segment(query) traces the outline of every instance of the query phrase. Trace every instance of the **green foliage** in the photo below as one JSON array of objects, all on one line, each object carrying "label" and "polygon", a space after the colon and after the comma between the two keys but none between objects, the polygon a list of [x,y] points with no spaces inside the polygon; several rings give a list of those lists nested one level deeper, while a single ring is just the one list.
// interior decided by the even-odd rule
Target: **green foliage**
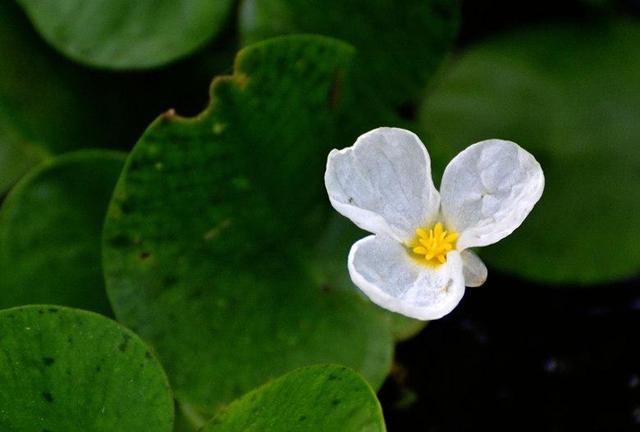
[{"label": "green foliage", "polygon": [[249,393],[233,403],[203,428],[201,432],[244,432],[281,431],[294,432],[298,431],[333,432],[382,432],[386,430],[380,406],[371,388],[358,374],[344,367],[329,365],[318,365],[295,370]]},{"label": "green foliage", "polygon": [[401,2],[390,0],[242,0],[240,16],[240,31],[244,43],[250,43],[278,35],[296,33],[314,33],[338,38],[352,44],[357,49],[357,61],[354,72],[356,84],[359,88],[356,110],[370,111],[373,104],[395,109],[406,103],[414,102],[422,92],[427,82],[448,51],[456,35],[458,24],[459,7],[457,0],[408,0]]},{"label": "green foliage", "polygon": [[18,0],[34,25],[48,43],[70,58],[89,65],[113,69],[136,69],[153,67],[168,63],[191,53],[213,37],[221,29],[233,3],[231,0],[73,0],[42,1],[38,0]]},{"label": "green foliage", "polygon": [[100,241],[104,216],[114,187],[125,160],[123,153],[104,150],[86,150],[61,156],[46,163],[24,178],[12,191],[0,210],[0,308],[36,303],[58,304],[84,308],[107,314],[111,312],[106,296],[102,274]]},{"label": "green foliage", "polygon": [[476,141],[493,137],[513,140],[532,152],[541,163],[546,176],[546,188],[541,201],[521,228],[499,244],[482,250],[483,257],[493,267],[539,281],[570,283],[594,283],[633,276],[640,268],[640,227],[631,216],[640,214],[640,122],[636,121],[640,108],[640,82],[637,71],[640,67],[640,25],[627,23],[611,23],[597,27],[561,26],[539,28],[506,35],[470,49],[445,73],[442,81],[428,98],[421,114],[423,126],[436,143],[449,145],[457,151]]},{"label": "green foliage", "polygon": [[104,121],[112,119],[103,117],[90,96],[95,96],[95,92],[90,87],[93,83],[71,65],[61,62],[47,50],[33,33],[13,2],[0,3],[0,49],[2,65],[0,69],[0,196],[30,168],[51,155],[86,146],[101,147],[109,141],[110,135],[97,133]]},{"label": "green foliage", "polygon": [[334,139],[341,97],[348,89],[340,88],[342,77],[349,74],[353,50],[343,43],[318,36],[294,36],[255,45],[239,52],[233,76],[217,78],[211,88],[211,106],[194,119],[184,119],[168,111],[150,126],[131,153],[116,189],[105,223],[103,256],[108,292],[117,317],[154,345],[170,376],[177,398],[189,412],[201,413],[213,410],[273,377],[300,366],[324,362],[342,363],[358,370],[377,388],[390,368],[392,341],[388,329],[377,313],[354,292],[318,284],[307,261],[324,230],[327,208],[322,181],[326,154],[331,147],[343,145]]},{"label": "green foliage", "polygon": [[156,432],[171,431],[173,423],[173,402],[166,377],[156,358],[136,335],[113,321],[92,313],[60,307],[34,305],[0,311],[0,382],[2,386],[0,393],[0,430],[15,432],[55,431],[76,432],[120,432],[141,431]]}]

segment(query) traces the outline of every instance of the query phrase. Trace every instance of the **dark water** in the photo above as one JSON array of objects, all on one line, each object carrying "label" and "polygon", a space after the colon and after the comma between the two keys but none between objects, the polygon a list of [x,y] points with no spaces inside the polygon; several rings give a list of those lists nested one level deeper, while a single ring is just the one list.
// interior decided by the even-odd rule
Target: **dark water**
[{"label": "dark water", "polygon": [[640,430],[640,280],[612,285],[583,288],[552,288],[527,283],[490,272],[490,280],[484,287],[468,289],[462,302],[452,314],[429,325],[421,334],[397,347],[397,364],[393,376],[387,381],[380,394],[389,431],[566,431],[615,431]]}]

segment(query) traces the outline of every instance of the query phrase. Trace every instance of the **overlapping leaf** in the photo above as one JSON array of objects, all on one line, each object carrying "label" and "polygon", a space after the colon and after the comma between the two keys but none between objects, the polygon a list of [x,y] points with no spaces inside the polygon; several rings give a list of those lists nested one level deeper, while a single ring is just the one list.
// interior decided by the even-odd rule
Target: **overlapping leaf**
[{"label": "overlapping leaf", "polygon": [[159,363],[149,349],[136,335],[112,321],[99,315],[79,310],[60,307],[38,305],[21,307],[0,311],[0,382],[2,386],[0,393],[0,430],[16,432],[48,431],[83,432],[128,432],[132,431],[171,432],[173,425],[173,401],[166,377]]},{"label": "overlapping leaf", "polygon": [[317,36],[298,36],[278,39],[248,47],[238,55],[234,75],[214,80],[211,106],[196,118],[185,119],[168,112],[151,125],[133,150],[114,193],[104,230],[104,261],[108,291],[118,318],[153,344],[168,371],[178,400],[196,417],[293,368],[319,362],[339,362],[360,371],[374,386],[379,386],[389,369],[392,345],[388,328],[375,311],[353,292],[318,284],[308,262],[322,233],[329,210],[322,183],[326,154],[331,147],[345,145],[335,140],[341,98],[349,89],[340,88],[342,78],[349,74],[353,50],[340,42]]},{"label": "overlapping leaf", "polygon": [[382,432],[386,430],[380,406],[371,388],[358,374],[344,367],[328,365],[319,365],[300,369],[289,373],[249,393],[233,403],[203,428],[201,432],[258,432],[265,431],[280,432],[308,431],[323,432]]},{"label": "overlapping leaf", "polygon": [[213,37],[221,29],[233,3],[232,0],[96,0],[61,0],[57,1],[19,0],[35,27],[48,42],[65,55],[77,61],[99,67],[114,69],[134,69],[158,66],[188,55]]},{"label": "overlapping leaf", "polygon": [[36,303],[56,304],[84,308],[107,314],[110,312],[103,281],[100,241],[104,216],[114,187],[124,162],[124,154],[105,150],[86,150],[61,156],[47,162],[22,180],[13,190],[0,209],[0,304],[1,308]]}]

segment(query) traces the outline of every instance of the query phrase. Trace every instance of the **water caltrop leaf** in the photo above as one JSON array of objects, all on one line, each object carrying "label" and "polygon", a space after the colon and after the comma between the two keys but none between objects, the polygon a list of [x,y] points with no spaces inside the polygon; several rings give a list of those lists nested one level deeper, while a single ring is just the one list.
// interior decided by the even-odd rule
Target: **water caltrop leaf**
[{"label": "water caltrop leaf", "polygon": [[280,432],[308,431],[325,432],[382,432],[386,430],[380,405],[374,393],[367,383],[355,372],[344,367],[331,365],[318,365],[295,370],[247,394],[230,405],[203,428],[201,432],[258,432],[265,431]]},{"label": "water caltrop leaf", "polygon": [[101,262],[101,236],[104,217],[111,196],[125,159],[125,153],[106,150],[85,150],[63,155],[47,161],[21,180],[12,190],[0,210],[0,308],[39,303],[66,305],[108,314],[110,310],[104,286]]},{"label": "water caltrop leaf", "polygon": [[62,307],[32,305],[0,311],[0,381],[3,385],[0,394],[0,430],[15,432],[54,431],[77,432],[127,432],[131,431],[170,432],[173,426],[173,401],[167,379],[160,364],[145,344],[133,333],[115,322],[94,313]]},{"label": "water caltrop leaf", "polygon": [[[497,244],[482,250],[482,257],[493,267],[537,281],[572,284],[600,283],[633,276],[640,272],[640,227],[632,215],[640,215],[640,124],[637,120],[640,109],[640,83],[637,72],[640,67],[640,26],[634,23],[606,22],[586,27],[566,24],[520,31],[490,40],[470,49],[443,74],[443,78],[428,97],[421,113],[422,125],[435,143],[451,146],[454,153],[472,143],[489,138],[502,138],[517,142],[536,156],[545,171],[546,185],[542,199],[522,226],[511,236]],[[612,226],[620,234],[611,239]]]},{"label": "water caltrop leaf", "polygon": [[47,42],[73,60],[93,66],[114,69],[136,69],[153,67],[165,64],[190,54],[216,35],[223,25],[233,4],[232,0],[63,0],[51,2],[36,0],[18,0],[36,28]]},{"label": "water caltrop leaf", "polygon": [[356,293],[319,285],[304,259],[319,239],[321,222],[330,209],[324,196],[323,177],[325,156],[335,144],[334,131],[340,100],[336,95],[336,80],[348,72],[354,50],[342,42],[318,36],[290,36],[246,47],[237,56],[234,75],[215,79],[211,88],[211,105],[198,117],[187,119],[168,111],[152,124],[133,149],[114,192],[104,228],[103,256],[108,293],[118,319],[152,343],[167,369],[178,401],[192,413],[211,416],[214,410],[267,381],[297,367],[319,363],[342,363],[360,372],[375,386],[379,386],[389,370],[393,343],[386,325]]},{"label": "water caltrop leaf", "polygon": [[244,43],[250,43],[278,35],[296,33],[312,33],[335,37],[348,42],[357,49],[357,61],[354,72],[355,81],[361,88],[359,103],[357,110],[369,110],[374,99],[381,104],[395,109],[416,100],[450,48],[457,33],[459,14],[459,3],[455,0],[406,0],[401,3],[391,0],[242,0],[240,12],[240,30]]}]

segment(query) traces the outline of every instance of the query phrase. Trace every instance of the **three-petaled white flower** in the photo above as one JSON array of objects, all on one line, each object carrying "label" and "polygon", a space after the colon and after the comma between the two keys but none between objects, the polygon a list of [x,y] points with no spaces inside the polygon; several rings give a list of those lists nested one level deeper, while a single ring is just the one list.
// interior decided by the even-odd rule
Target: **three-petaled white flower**
[{"label": "three-petaled white flower", "polygon": [[482,285],[487,278],[487,270],[482,262],[469,248],[484,246],[494,243],[510,234],[522,223],[542,194],[544,186],[544,177],[541,167],[534,157],[513,142],[493,139],[473,144],[456,156],[445,169],[438,194],[431,177],[430,159],[424,145],[413,132],[395,128],[379,128],[360,136],[353,146],[329,153],[325,177],[325,183],[332,206],[361,228],[374,234],[355,242],[349,253],[348,266],[351,279],[373,302],[389,310],[422,320],[438,319],[453,310],[462,298],[466,286],[472,287]]}]

